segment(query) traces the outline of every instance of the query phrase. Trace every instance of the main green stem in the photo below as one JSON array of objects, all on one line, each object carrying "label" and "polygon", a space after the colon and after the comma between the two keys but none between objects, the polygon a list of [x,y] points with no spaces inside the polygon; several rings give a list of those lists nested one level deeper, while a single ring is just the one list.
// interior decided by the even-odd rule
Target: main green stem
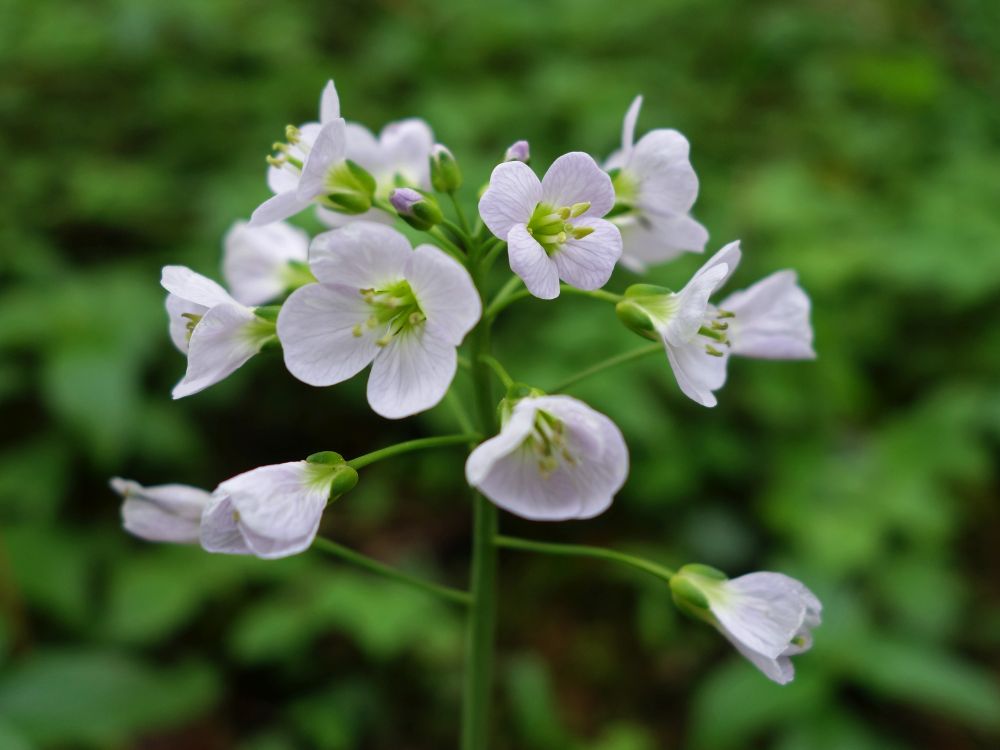
[{"label": "main green stem", "polygon": [[[473,495],[474,513],[470,591],[472,598],[467,625],[465,680],[461,746],[463,750],[487,750],[490,738],[490,711],[492,696],[496,602],[496,549],[493,541],[498,529],[497,508],[478,492]],[[491,319],[484,317],[473,333],[471,359],[475,409],[478,425],[485,435],[492,436],[496,430],[495,401],[492,388],[492,372],[482,357],[489,357]],[[485,286],[480,247],[475,247],[469,265],[476,285],[482,295]]]}]

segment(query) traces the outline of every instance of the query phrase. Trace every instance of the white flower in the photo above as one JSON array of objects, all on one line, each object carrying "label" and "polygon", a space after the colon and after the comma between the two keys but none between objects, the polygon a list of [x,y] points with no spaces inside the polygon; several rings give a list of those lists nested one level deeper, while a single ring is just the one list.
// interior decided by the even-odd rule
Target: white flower
[{"label": "white flower", "polygon": [[627,448],[620,430],[609,418],[576,399],[566,396],[525,397],[518,401],[499,434],[478,446],[470,455],[466,464],[466,480],[497,505],[514,514],[533,520],[555,520],[592,518],[606,510],[627,477],[629,460]]},{"label": "white flower", "polygon": [[279,314],[277,328],[287,368],[297,378],[311,385],[326,386],[345,381],[373,362],[368,384],[368,399],[373,410],[387,418],[402,418],[430,408],[443,398],[456,372],[458,345],[480,318],[482,302],[466,269],[438,248],[424,244],[413,250],[405,237],[391,228],[368,222],[357,222],[314,238],[310,253],[310,266],[319,283],[303,286],[290,295]]},{"label": "white flower", "polygon": [[274,324],[257,316],[254,310],[236,301],[217,283],[182,266],[166,266],[162,271],[161,285],[169,292],[166,301],[171,339],[179,350],[187,354],[188,362],[186,374],[174,389],[172,394],[175,399],[194,394],[224,379],[260,351],[263,346],[274,338]]},{"label": "white flower", "polygon": [[349,213],[360,213],[370,209],[372,189],[371,177],[347,160],[347,124],[340,114],[339,100],[333,81],[328,81],[321,98],[320,122],[307,123],[299,127],[289,125],[286,129],[286,142],[274,144],[276,155],[269,156],[268,185],[275,195],[259,206],[252,214],[250,224],[254,226],[265,225],[294,215],[313,203]]},{"label": "white flower", "polygon": [[558,297],[560,279],[580,289],[589,290],[600,288],[607,282],[622,251],[621,235],[615,225],[601,218],[614,206],[614,190],[610,179],[588,154],[573,152],[557,158],[540,182],[530,167],[519,161],[509,161],[498,165],[492,173],[489,186],[479,203],[479,210],[484,222],[494,235],[507,242],[510,266],[534,296],[545,299]]},{"label": "white flower", "polygon": [[725,283],[741,260],[739,241],[725,246],[702,266],[680,292],[674,293],[641,285],[628,289],[625,298],[618,306],[618,313],[626,323],[650,337],[659,337],[664,344],[670,365],[681,389],[689,398],[706,407],[714,407],[717,402],[714,392],[725,383],[729,354],[771,359],[806,359],[814,357],[808,298],[797,285],[794,273],[787,271],[772,275],[747,290],[733,294],[718,307],[709,303],[710,296]]},{"label": "white flower", "polygon": [[296,264],[305,264],[308,256],[309,237],[305,232],[286,223],[279,222],[259,227],[250,226],[247,222],[238,221],[234,223],[225,236],[224,243],[223,276],[234,297],[241,304],[253,306],[265,304],[278,297],[290,288],[298,286],[302,273]]},{"label": "white flower", "polygon": [[616,196],[616,212],[612,220],[621,230],[623,242],[622,264],[636,271],[644,271],[647,265],[668,261],[687,251],[702,253],[709,236],[704,227],[688,215],[698,195],[698,181],[689,159],[689,143],[683,135],[672,129],[652,130],[635,143],[634,133],[643,97],[637,96],[625,115],[622,134],[622,147],[606,160],[605,169],[614,170],[614,185]]},{"label": "white flower", "polygon": [[794,668],[790,657],[807,651],[812,645],[811,629],[820,626],[822,606],[817,597],[802,583],[786,575],[772,572],[757,572],[731,579],[705,565],[684,566],[670,582],[674,597],[684,609],[711,623],[751,662],[770,679],[780,684],[786,684],[794,678]]},{"label": "white flower", "polygon": [[124,499],[121,510],[124,528],[132,534],[149,541],[183,543],[195,543],[199,541],[201,515],[212,497],[209,492],[185,485],[173,484],[145,487],[133,481],[116,477],[110,480],[111,488]]},{"label": "white flower", "polygon": [[257,468],[222,482],[212,495],[212,500],[205,510],[200,531],[201,544],[206,551],[230,554],[252,554],[265,559],[279,558],[299,553],[310,546],[318,530],[322,514],[331,496],[340,494],[356,484],[358,474],[341,462],[333,464],[297,461]]}]

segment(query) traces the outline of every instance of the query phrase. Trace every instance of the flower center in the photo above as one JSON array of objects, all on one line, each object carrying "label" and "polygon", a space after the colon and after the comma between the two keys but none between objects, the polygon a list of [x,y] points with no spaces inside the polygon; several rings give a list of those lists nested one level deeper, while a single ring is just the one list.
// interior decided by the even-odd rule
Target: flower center
[{"label": "flower center", "polygon": [[196,326],[201,320],[203,316],[193,313],[182,313],[181,317],[187,319],[186,329],[187,329],[186,337],[189,342]]},{"label": "flower center", "polygon": [[527,231],[543,248],[549,256],[560,250],[569,239],[582,239],[595,231],[590,227],[576,226],[571,220],[579,217],[589,209],[591,204],[586,202],[560,207],[554,207],[544,203],[537,204],[527,224]]},{"label": "flower center", "polygon": [[713,308],[707,312],[703,325],[698,329],[698,335],[710,341],[704,345],[707,354],[718,357],[724,356],[724,352],[715,346],[717,345],[731,347],[731,342],[728,335],[729,324],[727,320],[735,318],[735,314],[729,311]]},{"label": "flower center", "polygon": [[572,465],[577,462],[568,449],[565,438],[565,424],[550,413],[540,410],[536,412],[532,433],[525,440],[524,446],[534,454],[542,478],[548,478],[559,466],[562,461]]},{"label": "flower center", "polygon": [[426,321],[426,316],[423,312],[407,280],[401,280],[387,285],[381,289],[361,289],[360,294],[372,311],[365,323],[356,325],[352,332],[355,337],[362,336],[365,328],[372,329],[384,327],[386,333],[376,341],[377,346],[384,347],[397,335],[404,334],[415,329]]}]

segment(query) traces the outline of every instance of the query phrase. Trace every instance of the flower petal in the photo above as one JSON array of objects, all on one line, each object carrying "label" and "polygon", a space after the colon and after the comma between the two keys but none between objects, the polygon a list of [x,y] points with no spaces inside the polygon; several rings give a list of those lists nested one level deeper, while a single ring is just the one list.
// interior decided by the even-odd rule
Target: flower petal
[{"label": "flower petal", "polygon": [[725,264],[727,272],[715,284],[714,291],[724,285],[739,264],[741,257],[740,241],[738,240],[726,245],[708,260],[696,273],[689,284],[704,275],[712,274],[714,269]]},{"label": "flower petal", "polygon": [[623,122],[621,148],[627,159],[633,147],[634,141],[635,131],[643,99],[642,95],[637,95],[631,103],[625,115]]},{"label": "flower petal", "polygon": [[478,321],[482,310],[481,300],[469,273],[460,263],[435,246],[429,245],[420,245],[411,253],[404,272],[420,307],[427,318],[426,331],[457,347]]},{"label": "flower petal", "polygon": [[209,552],[227,554],[252,554],[236,521],[237,513],[229,496],[224,493],[215,493],[203,514],[200,532],[200,541],[202,548]]},{"label": "flower petal", "polygon": [[688,142],[679,132],[672,130],[658,130],[647,134],[637,145],[629,169],[638,179],[638,191],[637,202],[641,210],[661,215],[686,214],[694,203],[698,193],[699,184],[698,179],[687,157]]},{"label": "flower petal", "polygon": [[261,226],[286,219],[300,212],[309,205],[310,200],[300,200],[297,194],[297,189],[292,189],[275,195],[257,207],[252,214],[249,222],[251,226]]},{"label": "flower petal", "polygon": [[786,270],[774,273],[745,290],[733,293],[720,304],[720,308],[736,314],[730,322],[730,336],[733,354],[768,359],[814,359],[813,332],[809,321],[810,300],[797,283],[795,271]]},{"label": "flower petal", "polygon": [[385,418],[398,419],[424,411],[436,405],[444,396],[454,377],[457,366],[457,354],[455,345],[441,339],[422,326],[407,332],[395,335],[376,357],[369,378],[367,391],[369,403],[374,411]]},{"label": "flower petal", "polygon": [[177,399],[194,394],[224,379],[260,351],[262,341],[252,335],[248,328],[257,319],[252,310],[237,304],[221,304],[210,309],[195,327],[189,342],[187,371],[184,377],[175,387],[172,393],[173,398]]},{"label": "flower petal", "polygon": [[713,393],[724,385],[726,378],[726,370],[728,355],[725,351],[722,356],[714,356],[707,353],[702,342],[696,340],[677,347],[667,345],[668,360],[678,384],[685,395],[705,407],[715,407],[717,400]]},{"label": "flower petal", "polygon": [[610,222],[600,219],[590,219],[576,220],[575,226],[592,228],[594,232],[581,239],[570,239],[557,251],[551,257],[557,267],[560,278],[574,287],[584,290],[593,290],[602,287],[607,283],[622,252],[622,237],[617,227]]},{"label": "flower petal", "polygon": [[782,686],[794,680],[795,670],[791,660],[788,656],[784,655],[774,658],[770,658],[754,651],[722,630],[722,633],[738,651],[742,655],[767,677]]},{"label": "flower petal", "polygon": [[[542,180],[542,201],[554,207],[571,206],[578,203],[589,203],[590,207],[582,216],[601,218],[610,211],[615,201],[615,193],[610,177],[605,173],[591,156],[582,152],[571,152],[558,157],[549,168]],[[517,164],[520,162],[510,162],[507,164]]]},{"label": "flower petal", "polygon": [[361,214],[346,214],[328,209],[320,205],[316,205],[316,215],[320,222],[329,228],[340,228],[361,221],[372,223],[377,223],[389,226],[394,224],[394,217],[381,209],[373,208]]},{"label": "flower petal", "polygon": [[508,235],[516,225],[526,225],[542,196],[542,186],[534,172],[525,163],[516,161],[498,164],[492,172],[489,185],[479,202],[479,212],[485,224],[496,237],[509,241]]},{"label": "flower petal", "polygon": [[258,534],[241,524],[240,531],[252,554],[262,559],[278,559],[301,553],[311,546],[319,529],[323,514],[318,514],[312,527],[305,535],[290,539],[278,539]]},{"label": "flower petal", "polygon": [[336,118],[323,126],[310,150],[303,167],[296,194],[296,198],[307,203],[324,193],[327,177],[331,168],[346,157],[346,122],[341,118]]},{"label": "flower petal", "polygon": [[272,165],[268,167],[267,174],[267,183],[269,188],[274,194],[278,194],[296,190],[298,185],[300,174],[292,165],[288,164],[280,167]]},{"label": "flower petal", "polygon": [[729,580],[722,585],[719,594],[710,597],[710,608],[720,626],[733,640],[770,659],[775,659],[782,655],[802,626],[807,612],[807,596],[810,602],[816,598],[802,583],[786,575],[770,572],[756,572]]},{"label": "flower petal", "polygon": [[380,188],[394,187],[396,178],[401,177],[409,184],[426,189],[430,187],[430,153],[434,143],[433,133],[427,122],[418,118],[408,118],[385,126],[380,134],[379,145],[382,152],[384,175],[380,175]]},{"label": "flower petal", "polygon": [[310,267],[318,280],[325,283],[344,285],[356,289],[382,288],[403,278],[406,265],[412,254],[412,247],[404,235],[388,226],[369,222],[354,222],[339,229],[323,233],[315,237],[310,248]]},{"label": "flower petal", "polygon": [[173,294],[167,294],[165,306],[168,314],[169,334],[174,345],[183,353],[188,353],[189,327],[191,319],[183,316],[188,315],[202,317],[209,309],[204,306],[189,302]]},{"label": "flower petal", "polygon": [[498,463],[519,448],[532,431],[535,414],[534,399],[525,399],[526,406],[516,409],[502,429],[499,434],[485,441],[475,448],[467,459],[465,469],[467,482],[472,486],[480,488]]},{"label": "flower petal", "polygon": [[121,510],[124,528],[134,535],[151,541],[181,543],[193,543],[198,541],[201,515],[211,498],[210,492],[186,485],[172,484],[145,487],[133,481],[115,477],[110,482],[112,489],[124,499]]},{"label": "flower petal", "polygon": [[372,310],[356,289],[339,285],[309,284],[293,292],[284,303],[277,319],[277,334],[282,345],[284,361],[289,372],[299,380],[314,386],[327,386],[347,380],[366,367],[374,358],[379,349],[375,342],[385,331],[385,326],[370,327],[367,323]]},{"label": "flower petal", "polygon": [[340,117],[340,103],[338,94],[333,80],[329,80],[325,86],[321,95],[320,106],[320,123],[324,125]]},{"label": "flower petal", "polygon": [[218,283],[184,266],[166,266],[162,269],[161,286],[169,292],[184,300],[206,308],[210,308],[218,304],[236,302]]},{"label": "flower petal", "polygon": [[665,342],[672,347],[682,348],[692,342],[699,329],[704,323],[709,307],[708,300],[723,278],[729,275],[729,268],[726,263],[714,265],[706,271],[699,271],[675,297],[677,302],[677,309],[664,325],[654,318],[654,322]]},{"label": "flower petal", "polygon": [[667,262],[676,258],[685,252],[703,252],[709,235],[703,226],[689,216],[677,215],[663,217],[649,215],[647,216],[622,218],[615,221],[621,232],[623,243],[623,251],[621,262],[624,266],[638,273],[644,272],[648,266]]},{"label": "flower petal", "polygon": [[527,231],[526,225],[517,225],[512,228],[507,236],[508,246],[508,258],[511,270],[522,279],[533,296],[543,299],[553,299],[559,296],[559,273],[556,263],[548,256],[543,248]]},{"label": "flower petal", "polygon": [[329,499],[329,482],[315,481],[311,471],[312,467],[305,461],[296,461],[257,468],[222,482],[216,490],[216,494],[228,496],[234,509],[239,514],[238,525],[260,538],[296,543],[306,536],[314,535],[320,517]]},{"label": "flower petal", "polygon": [[304,231],[282,222],[259,227],[252,227],[245,222],[235,222],[227,233],[224,240],[223,274],[236,300],[243,304],[253,306],[264,304],[279,296],[287,288],[283,276],[290,261],[306,262],[308,256],[309,238]]}]

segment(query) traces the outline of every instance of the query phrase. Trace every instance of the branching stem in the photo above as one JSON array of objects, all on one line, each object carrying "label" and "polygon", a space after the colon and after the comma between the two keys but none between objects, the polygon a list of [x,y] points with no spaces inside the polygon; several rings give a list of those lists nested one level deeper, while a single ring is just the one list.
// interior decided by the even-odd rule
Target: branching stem
[{"label": "branching stem", "polygon": [[669,582],[675,571],[667,567],[643,558],[609,549],[591,546],[540,542],[505,536],[498,536],[493,539],[496,546],[511,549],[553,555],[596,558],[620,563],[643,571],[665,581]]}]

